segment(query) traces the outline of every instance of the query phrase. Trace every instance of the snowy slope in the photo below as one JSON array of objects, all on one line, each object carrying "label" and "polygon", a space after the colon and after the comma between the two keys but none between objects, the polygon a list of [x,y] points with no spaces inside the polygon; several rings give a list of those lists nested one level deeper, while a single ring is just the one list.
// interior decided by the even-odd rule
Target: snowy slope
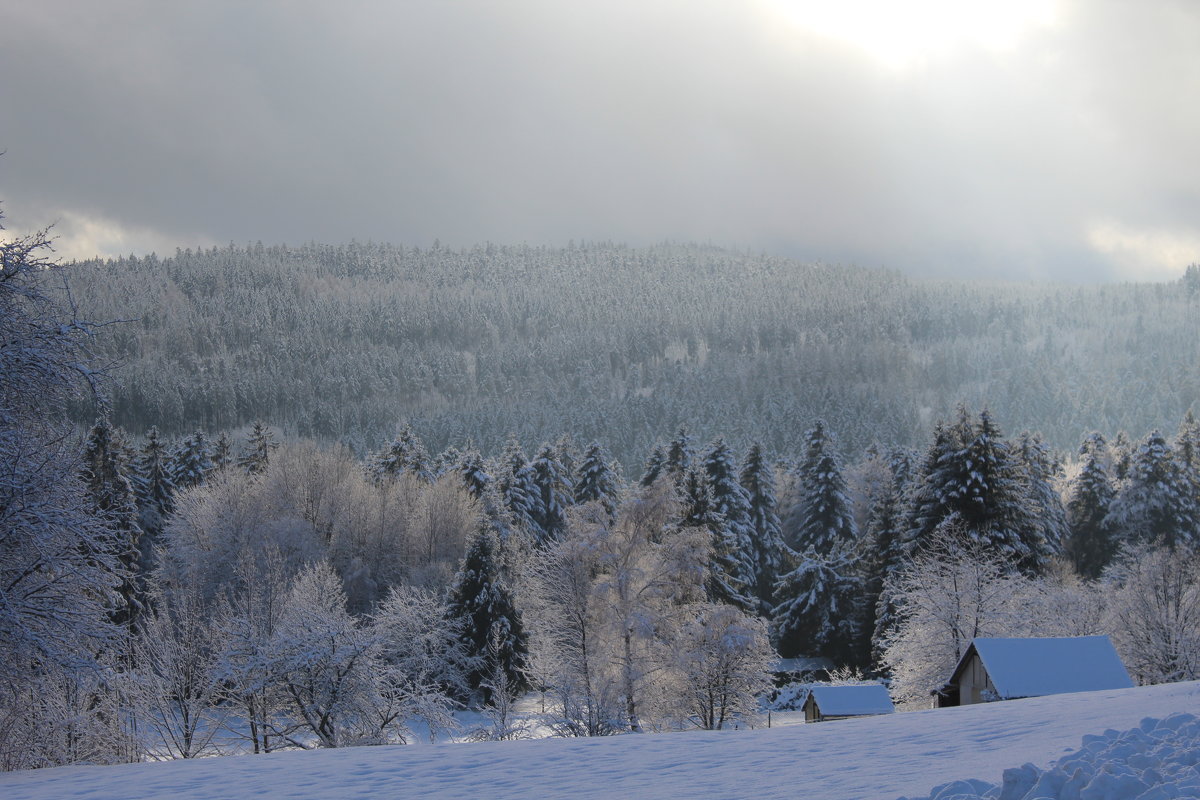
[{"label": "snowy slope", "polygon": [[883,799],[927,794],[933,786],[957,779],[980,778],[999,783],[1002,770],[1029,762],[1042,765],[1080,746],[1082,735],[1135,727],[1143,717],[1164,717],[1177,710],[1200,714],[1200,682],[1026,699],[983,705],[751,731],[681,733],[584,740],[551,740],[312,751],[106,767],[72,767],[0,775],[0,796],[8,800],[195,798],[226,800],[269,798],[529,798],[734,798]]}]

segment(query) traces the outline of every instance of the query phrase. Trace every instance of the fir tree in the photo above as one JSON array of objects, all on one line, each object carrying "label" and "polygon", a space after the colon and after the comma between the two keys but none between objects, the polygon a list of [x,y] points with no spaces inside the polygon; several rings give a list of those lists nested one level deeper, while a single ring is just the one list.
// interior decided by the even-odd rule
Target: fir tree
[{"label": "fir tree", "polygon": [[643,488],[647,488],[653,485],[665,471],[667,466],[667,456],[665,451],[662,446],[656,444],[645,464],[640,484]]},{"label": "fir tree", "polygon": [[555,448],[547,445],[543,448],[529,465],[532,475],[532,481],[539,498],[535,520],[541,535],[539,539],[558,539],[566,527],[566,511],[573,503],[573,488],[569,472],[560,460]]},{"label": "fir tree", "polygon": [[748,595],[749,588],[742,578],[743,566],[728,538],[725,519],[716,509],[711,490],[703,474],[698,469],[690,469],[685,476],[679,491],[682,503],[679,528],[700,528],[708,531],[711,544],[710,558],[704,586],[706,594],[711,601],[725,603],[747,610],[752,610],[755,604]]},{"label": "fir tree", "polygon": [[214,472],[220,472],[227,468],[232,462],[232,443],[226,433],[222,432],[218,437],[212,448],[212,459]]},{"label": "fir tree", "polygon": [[[714,510],[724,521],[720,531],[722,547],[729,555],[740,592],[744,595],[756,596],[756,566],[760,558],[754,547],[755,538],[751,518],[750,496],[738,481],[738,471],[734,453],[722,439],[718,439],[711,446],[703,459],[704,478],[709,490]],[[747,610],[757,609],[758,603],[754,602]]]},{"label": "fir tree", "polygon": [[511,514],[513,523],[517,528],[533,536],[535,541],[540,541],[546,537],[539,521],[545,516],[542,507],[541,492],[534,479],[534,473],[519,444],[514,438],[510,440],[501,459],[501,476],[497,487],[503,504]]},{"label": "fir tree", "polygon": [[171,475],[172,481],[176,488],[181,491],[201,485],[207,480],[214,468],[209,445],[203,432],[197,431],[184,440],[176,450],[172,456]]},{"label": "fir tree", "polygon": [[588,448],[579,467],[579,479],[575,486],[574,497],[576,503],[597,502],[603,507],[610,521],[614,518],[619,498],[619,482],[617,474],[612,465],[610,456],[600,443],[594,441]]},{"label": "fir tree", "polygon": [[490,523],[485,521],[477,530],[469,546],[462,565],[452,584],[447,601],[447,617],[462,627],[461,641],[472,663],[467,679],[470,689],[477,693],[482,704],[496,701],[489,681],[497,669],[503,673],[505,686],[516,695],[529,686],[526,671],[528,652],[525,632],[510,591],[501,577],[501,567],[498,551],[499,544]]},{"label": "fir tree", "polygon": [[801,552],[811,550],[819,555],[827,555],[853,542],[857,534],[844,480],[832,450],[832,446],[823,422],[819,421],[806,434],[807,444],[805,458],[799,470],[801,497],[789,516],[789,538],[794,550]]},{"label": "fir tree", "polygon": [[691,468],[694,457],[694,452],[691,439],[687,432],[686,427],[680,426],[675,438],[669,443],[666,454],[666,471],[675,480],[677,485],[682,483],[686,476],[687,471]]},{"label": "fir tree", "polygon": [[1100,433],[1091,433],[1079,448],[1083,461],[1079,474],[1071,484],[1066,507],[1068,535],[1064,550],[1076,572],[1085,578],[1097,579],[1110,562],[1117,551],[1117,543],[1108,519],[1115,493],[1105,466],[1108,460],[1107,445]]},{"label": "fir tree", "polygon": [[163,443],[157,428],[153,427],[147,431],[145,441],[139,453],[136,465],[138,478],[135,487],[144,530],[161,531],[163,521],[172,512],[175,487],[169,474],[170,458],[166,447]]},{"label": "fir tree", "polygon": [[904,536],[904,508],[912,464],[912,456],[906,450],[897,450],[890,456],[888,464],[891,478],[886,489],[872,506],[865,533],[870,546],[865,582],[864,635],[869,635],[870,663],[879,664],[884,641],[896,623],[896,601],[884,591],[890,578],[904,564],[908,551]]},{"label": "fir tree", "polygon": [[124,447],[119,433],[106,418],[100,418],[89,431],[84,452],[84,474],[93,513],[104,520],[112,534],[108,552],[118,560],[120,583],[117,588],[119,599],[110,614],[113,623],[132,627],[145,604],[145,581],[141,571],[140,531],[136,496],[128,475],[131,470],[123,458]]},{"label": "fir tree", "polygon": [[777,651],[784,657],[803,655],[822,655],[842,664],[852,663],[856,660],[855,645],[859,636],[862,588],[861,580],[856,577],[848,559],[841,553],[822,556],[810,551],[803,554],[789,553],[795,567],[781,577],[775,587],[775,596],[781,600],[772,611],[774,639]]},{"label": "fir tree", "polygon": [[1131,464],[1127,481],[1112,503],[1107,519],[1125,541],[1152,543],[1171,548],[1193,545],[1196,541],[1197,521],[1197,503],[1171,449],[1159,431],[1153,431],[1139,448]]},{"label": "fir tree", "polygon": [[458,466],[458,470],[464,486],[471,495],[477,499],[483,499],[492,483],[493,479],[487,471],[482,457],[478,451],[473,449],[469,449],[462,454]]},{"label": "fir tree", "polygon": [[237,460],[237,466],[247,474],[252,475],[265,473],[270,459],[271,452],[278,447],[270,428],[256,420],[248,437],[245,449]]},{"label": "fir tree", "polygon": [[369,470],[377,482],[396,477],[406,472],[426,480],[432,478],[430,458],[423,444],[410,425],[406,423],[393,440],[382,452],[376,454],[371,458]]},{"label": "fir tree", "polygon": [[773,585],[779,573],[783,550],[782,531],[775,492],[774,469],[768,461],[761,445],[755,442],[747,452],[739,479],[748,496],[750,509],[751,552],[755,555],[754,572],[754,589],[760,603],[760,609],[765,616],[773,605]]}]

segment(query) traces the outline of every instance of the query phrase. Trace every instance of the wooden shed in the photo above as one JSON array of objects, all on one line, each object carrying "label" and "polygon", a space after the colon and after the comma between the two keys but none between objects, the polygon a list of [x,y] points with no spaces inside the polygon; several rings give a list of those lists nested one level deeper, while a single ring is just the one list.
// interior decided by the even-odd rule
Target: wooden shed
[{"label": "wooden shed", "polygon": [[811,686],[803,706],[806,722],[817,722],[836,719],[887,714],[894,713],[894,707],[887,689],[883,684],[860,684],[820,686]]},{"label": "wooden shed", "polygon": [[1066,693],[1128,688],[1134,685],[1107,635],[1052,638],[975,638],[961,658],[949,681],[934,693],[934,705],[940,707]]}]

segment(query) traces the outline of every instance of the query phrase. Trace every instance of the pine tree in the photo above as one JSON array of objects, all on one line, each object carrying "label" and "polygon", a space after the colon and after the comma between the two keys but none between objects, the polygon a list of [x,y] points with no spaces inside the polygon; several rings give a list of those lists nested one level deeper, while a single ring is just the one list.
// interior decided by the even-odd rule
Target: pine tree
[{"label": "pine tree", "polygon": [[685,476],[680,491],[682,504],[679,528],[700,528],[708,531],[711,543],[711,553],[705,583],[705,590],[709,600],[735,606],[748,611],[754,608],[755,602],[748,596],[750,589],[743,579],[743,565],[727,535],[726,521],[716,508],[711,490],[703,474],[698,469],[690,469]]},{"label": "pine tree", "polygon": [[805,434],[807,443],[805,458],[800,468],[801,497],[789,516],[789,539],[794,549],[800,552],[811,550],[819,555],[825,556],[852,543],[857,535],[850,504],[840,469],[832,452],[832,444],[821,420]]},{"label": "pine tree", "polygon": [[[750,496],[738,481],[738,471],[735,456],[723,439],[717,439],[710,447],[703,459],[704,477],[710,492],[714,510],[724,520],[720,532],[722,547],[732,560],[735,578],[741,593],[752,597],[756,595],[756,566],[760,558],[754,547],[755,538],[751,518]],[[754,611],[758,605],[756,601],[745,609]]]},{"label": "pine tree", "polygon": [[884,641],[896,623],[896,601],[885,590],[889,580],[904,563],[908,552],[904,536],[904,509],[912,465],[912,456],[906,450],[897,450],[890,457],[888,463],[891,479],[886,489],[872,508],[867,525],[866,537],[869,543],[869,556],[865,581],[864,635],[869,635],[870,663],[879,665]]},{"label": "pine tree", "polygon": [[146,434],[146,439],[140,451],[136,466],[138,478],[135,487],[144,530],[160,531],[164,520],[173,511],[173,497],[175,489],[169,473],[170,457],[156,427],[151,427]]},{"label": "pine tree", "polygon": [[840,554],[821,556],[810,550],[803,554],[790,553],[795,567],[781,577],[775,587],[775,596],[781,600],[772,611],[774,639],[777,651],[784,657],[803,655],[824,655],[843,665],[856,661],[855,645],[859,637],[862,585],[847,558]]},{"label": "pine tree", "polygon": [[1071,485],[1066,506],[1068,535],[1064,549],[1076,572],[1085,578],[1096,579],[1110,563],[1117,549],[1117,543],[1108,519],[1115,493],[1105,466],[1108,460],[1107,445],[1100,433],[1091,433],[1079,448],[1083,463],[1079,473]]},{"label": "pine tree", "polygon": [[666,471],[675,481],[677,485],[682,483],[686,476],[687,471],[691,468],[695,456],[690,436],[688,434],[685,426],[680,426],[675,438],[668,445],[666,456]]},{"label": "pine tree", "polygon": [[458,468],[463,484],[470,494],[477,499],[483,499],[493,481],[492,476],[488,473],[482,457],[478,451],[473,449],[468,449],[461,457]]},{"label": "pine tree", "polygon": [[752,539],[751,552],[755,554],[754,575],[755,593],[760,603],[760,610],[765,616],[773,605],[773,585],[779,573],[783,550],[782,531],[775,492],[774,471],[760,444],[754,443],[747,452],[739,479],[749,498],[751,535]]},{"label": "pine tree", "polygon": [[256,421],[253,426],[248,438],[245,449],[237,460],[237,466],[247,474],[253,475],[265,473],[270,459],[270,453],[279,446],[270,429],[260,421]]},{"label": "pine tree", "polygon": [[1044,559],[1061,552],[1069,534],[1065,509],[1062,498],[1054,486],[1054,479],[1063,473],[1061,465],[1049,452],[1039,434],[1024,432],[1019,437],[1015,454],[1023,473],[1025,493],[1029,507],[1028,515],[1033,526],[1025,534],[1030,547],[1036,551],[1040,549]]},{"label": "pine tree", "polygon": [[370,460],[369,470],[376,481],[382,481],[396,477],[406,472],[429,481],[432,477],[430,458],[422,442],[407,422],[393,440],[383,451],[374,455]]},{"label": "pine tree", "polygon": [[545,539],[545,532],[540,525],[540,521],[544,516],[541,493],[534,479],[534,473],[519,444],[515,439],[511,439],[501,457],[498,491],[503,504],[508,510],[516,527],[532,536],[536,542]]},{"label": "pine tree", "polygon": [[526,672],[528,651],[525,632],[511,593],[501,576],[501,567],[498,551],[499,544],[489,522],[480,525],[471,541],[461,567],[454,580],[447,599],[447,617],[462,627],[461,641],[473,665],[467,677],[468,684],[483,703],[495,702],[489,680],[497,669],[502,670],[507,688],[515,694],[528,687]]},{"label": "pine tree", "polygon": [[1195,545],[1198,511],[1196,502],[1171,448],[1157,430],[1150,433],[1133,458],[1127,480],[1112,503],[1107,520],[1125,541],[1157,544],[1170,548]]},{"label": "pine tree", "polygon": [[182,442],[172,456],[171,479],[176,488],[181,491],[201,485],[207,480],[214,468],[209,445],[203,432],[197,431]]},{"label": "pine tree", "polygon": [[575,503],[599,502],[610,520],[614,519],[619,498],[619,480],[611,462],[611,458],[600,443],[594,441],[588,448],[579,467],[579,477],[574,490]]},{"label": "pine tree", "polygon": [[529,465],[532,472],[533,484],[539,496],[537,506],[539,514],[535,519],[542,535],[540,539],[556,539],[560,537],[566,525],[566,511],[573,503],[574,488],[568,471],[559,458],[556,449],[546,444]]},{"label": "pine tree", "polygon": [[[1200,424],[1190,408],[1186,413],[1175,438],[1174,448],[1181,475],[1188,486],[1191,497],[1196,504],[1200,505]],[[1195,538],[1200,542],[1200,530]]]},{"label": "pine tree", "polygon": [[640,485],[644,488],[648,488],[654,484],[666,470],[667,464],[667,456],[665,451],[661,445],[656,444],[645,464],[642,478],[640,480]]},{"label": "pine tree", "polygon": [[227,468],[232,462],[232,443],[225,432],[221,432],[213,446],[212,451],[213,472],[220,472]]},{"label": "pine tree", "polygon": [[120,566],[119,600],[110,613],[113,623],[132,627],[145,604],[145,579],[141,572],[140,530],[136,497],[128,476],[130,469],[121,456],[124,450],[120,435],[107,418],[100,418],[89,431],[84,452],[84,475],[94,514],[104,519],[113,534],[109,547]]}]

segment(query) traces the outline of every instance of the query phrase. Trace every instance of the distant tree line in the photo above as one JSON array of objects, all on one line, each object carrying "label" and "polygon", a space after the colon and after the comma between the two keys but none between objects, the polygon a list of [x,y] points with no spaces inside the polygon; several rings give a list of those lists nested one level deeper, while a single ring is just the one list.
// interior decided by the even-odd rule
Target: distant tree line
[{"label": "distant tree line", "polygon": [[[849,455],[859,456],[874,440],[914,447],[936,419],[953,416],[955,402],[984,406],[1016,429],[1038,429],[1053,447],[1069,449],[1088,431],[1138,431],[1174,425],[1200,394],[1200,315],[1191,277],[1173,284],[1080,286],[912,281],[893,271],[805,264],[793,260],[684,243],[636,249],[602,242],[560,248],[483,245],[463,250],[356,243],[341,245],[228,247],[78,264],[71,271],[84,317],[131,320],[96,342],[101,358],[121,362],[120,383],[113,389],[113,422],[132,432],[156,426],[167,435],[241,429],[258,419],[269,419],[287,436],[344,442],[361,455],[407,420],[433,449],[471,446],[497,453],[511,434],[528,450],[569,430],[581,441],[601,440],[627,469],[638,463],[662,431],[685,425],[703,442],[722,436],[741,452],[756,439],[774,453],[802,453],[809,421],[824,418]],[[80,406],[75,421],[90,425],[92,412]]]}]

